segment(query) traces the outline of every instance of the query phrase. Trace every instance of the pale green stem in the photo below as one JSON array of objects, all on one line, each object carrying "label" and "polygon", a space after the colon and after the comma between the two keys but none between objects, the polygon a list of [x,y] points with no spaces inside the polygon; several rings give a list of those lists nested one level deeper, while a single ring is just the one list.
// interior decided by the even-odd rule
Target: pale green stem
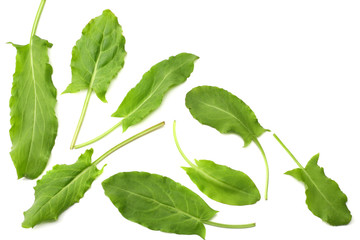
[{"label": "pale green stem", "polygon": [[32,31],[31,33],[30,42],[32,42],[32,40],[33,36],[37,33],[36,32],[40,18],[46,2],[46,0],[41,0],[41,2],[38,9],[33,25]]},{"label": "pale green stem", "polygon": [[228,228],[237,229],[248,228],[255,227],[256,225],[255,223],[245,224],[235,225],[223,224],[210,221],[203,221],[203,223],[209,225],[222,228]]},{"label": "pale green stem", "polygon": [[164,126],[165,124],[165,122],[161,122],[161,123],[155,125],[133,136],[124,141],[117,145],[112,148],[105,153],[101,156],[95,161],[94,160],[93,164],[96,165],[98,164],[108,156],[120,148],[135,140],[152,132]]},{"label": "pale green stem", "polygon": [[182,150],[179,144],[176,133],[176,121],[174,121],[173,124],[173,135],[175,142],[176,145],[178,150],[184,159],[191,167],[196,168],[198,167],[194,165],[186,156]]},{"label": "pale green stem", "polygon": [[80,129],[84,120],[85,115],[87,110],[92,92],[92,91],[91,87],[89,87],[82,110],[77,126],[75,131],[74,134],[70,147],[70,149],[73,149],[75,145],[77,139],[80,131]]},{"label": "pale green stem", "polygon": [[268,198],[268,194],[269,178],[269,168],[267,159],[264,151],[259,141],[257,140],[259,139],[253,139],[254,142],[260,151],[263,157],[265,163],[266,175],[265,192],[265,197],[264,197],[266,201]]},{"label": "pale green stem", "polygon": [[300,169],[304,169],[304,168],[300,163],[290,151],[279,138],[276,134],[273,134],[273,135],[275,138],[279,143],[285,150],[295,162],[299,167]]},{"label": "pale green stem", "polygon": [[122,124],[122,121],[120,121],[111,128],[102,134],[93,139],[81,144],[75,145],[74,148],[76,149],[81,148],[83,147],[91,144],[98,141],[103,138],[109,134],[117,128]]}]

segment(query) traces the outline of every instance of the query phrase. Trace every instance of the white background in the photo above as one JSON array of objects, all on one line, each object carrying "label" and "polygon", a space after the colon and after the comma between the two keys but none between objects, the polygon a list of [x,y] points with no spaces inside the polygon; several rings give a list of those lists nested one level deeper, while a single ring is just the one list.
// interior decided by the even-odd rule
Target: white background
[{"label": "white background", "polygon": [[[0,2],[0,113],[1,160],[0,189],[0,230],[1,239],[114,239],[201,239],[197,236],[174,235],[150,230],[123,218],[103,193],[101,182],[116,173],[123,171],[144,171],[165,175],[195,191],[213,208],[220,211],[214,221],[234,224],[257,222],[257,227],[235,231],[207,226],[207,240],[224,239],[358,239],[360,232],[359,216],[360,212],[359,168],[360,102],[359,86],[360,70],[360,1],[319,1],[315,0],[291,1],[267,1],[134,0],[130,1],[112,0],[76,0],[48,1],[39,24],[37,35],[55,44],[49,54],[54,71],[53,81],[58,91],[57,115],[59,120],[58,137],[46,170],[50,170],[55,164],[72,164],[85,149],[69,150],[70,143],[85,97],[85,92],[74,94],[60,94],[71,81],[70,61],[72,48],[88,21],[109,7],[117,16],[125,34],[127,55],[124,68],[111,85],[107,94],[108,104],[103,103],[93,95],[78,141],[80,143],[98,135],[120,120],[110,117],[127,93],[155,63],[181,52],[189,52],[200,56],[193,73],[187,82],[169,92],[160,108],[140,124],[129,128],[123,135],[120,128],[93,146],[95,159],[114,145],[140,131],[161,121],[166,121],[165,127],[121,149],[104,161],[108,165],[81,201],[62,214],[57,222],[41,224],[32,229],[22,229],[23,214],[33,203],[35,181],[18,179],[9,154],[12,145],[9,136],[9,103],[16,51],[7,41],[27,45],[39,0],[13,0]],[[253,110],[264,127],[270,129],[280,137],[304,166],[313,155],[320,152],[319,165],[325,168],[325,173],[337,182],[348,197],[348,206],[354,218],[348,226],[332,227],[323,222],[307,209],[303,185],[283,173],[297,166],[268,132],[259,139],[268,157],[270,168],[269,201],[263,199],[254,205],[237,207],[220,204],[204,196],[189,179],[180,166],[187,166],[176,149],[172,136],[172,120],[177,120],[179,142],[189,158],[208,159],[245,172],[252,178],[263,196],[265,178],[264,161],[254,143],[245,149],[240,137],[233,135],[223,135],[193,119],[184,104],[185,94],[193,87],[206,84],[225,88],[246,102]]]}]

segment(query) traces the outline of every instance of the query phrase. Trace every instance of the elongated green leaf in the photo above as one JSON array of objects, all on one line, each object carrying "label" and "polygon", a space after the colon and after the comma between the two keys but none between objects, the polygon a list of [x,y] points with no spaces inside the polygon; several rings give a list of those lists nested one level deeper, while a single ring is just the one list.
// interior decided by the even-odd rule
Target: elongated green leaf
[{"label": "elongated green leaf", "polygon": [[204,194],[214,200],[225,204],[234,205],[244,205],[253,204],[260,200],[260,194],[256,186],[249,176],[242,172],[235,170],[223,165],[219,165],[209,160],[196,160],[196,167],[183,167],[183,168],[192,180]]},{"label": "elongated green leaf", "polygon": [[24,213],[25,218],[22,224],[22,226],[26,228],[33,227],[42,222],[51,221],[55,221],[61,213],[71,206],[79,201],[90,187],[92,183],[103,171],[96,168],[96,165],[91,163],[91,157],[94,150],[90,149],[80,156],[76,163],[69,165],[57,165],[50,171],[45,174],[35,187],[35,201],[31,208]]},{"label": "elongated green leaf", "polygon": [[195,234],[205,238],[205,229],[203,222],[212,218],[217,212],[212,209],[197,195],[190,190],[168,178],[159,175],[142,172],[126,172],[124,173],[119,173],[105,180],[102,184],[106,194],[124,217],[129,220],[140,224],[153,230],[161,230],[159,231],[181,234]]},{"label": "elongated green leaf", "polygon": [[331,225],[345,225],[350,222],[352,217],[350,212],[346,205],[347,197],[340,189],[337,183],[326,176],[323,168],[318,166],[319,153],[313,157],[303,169],[299,168],[286,172],[285,174],[292,176],[296,179],[304,183],[306,188],[306,203],[309,209],[312,213]]},{"label": "elongated green leaf", "polygon": [[195,160],[196,165],[188,159],[182,150],[178,141],[176,133],[176,121],[173,122],[173,134],[175,143],[179,152],[185,160],[191,167],[183,167],[183,168],[191,179],[205,195],[216,201],[226,204],[233,205],[242,205],[253,204],[260,199],[260,194],[256,186],[250,178],[243,172],[235,170],[223,165],[219,165],[209,160]]},{"label": "elongated green leaf", "polygon": [[122,124],[124,132],[130,126],[134,125],[139,122],[160,106],[161,103],[164,96],[169,89],[185,82],[192,72],[194,68],[194,62],[199,58],[193,54],[181,53],[157,64],[152,67],[148,72],[144,74],[141,81],[132,89],[128,93],[120,105],[116,112],[111,115],[114,117],[123,117]]},{"label": "elongated green leaf", "polygon": [[52,82],[52,68],[49,63],[48,50],[52,45],[47,41],[33,35],[29,44],[24,46],[12,44],[17,49],[16,64],[10,101],[11,117],[10,123],[11,123],[10,135],[12,143],[11,157],[16,169],[19,178],[26,177],[32,179],[37,178],[44,170],[48,162],[51,151],[55,143],[55,139],[57,134],[58,124],[55,112],[56,98],[57,92]]},{"label": "elongated green leaf", "polygon": [[124,47],[125,43],[125,39],[122,33],[122,29],[118,22],[117,17],[109,10],[104,10],[102,15],[91,20],[82,31],[82,36],[77,42],[73,49],[72,54],[71,66],[72,72],[72,82],[63,93],[73,93],[85,89],[94,90],[101,101],[106,102],[105,95],[108,89],[110,83],[116,76],[123,67],[126,53]]},{"label": "elongated green leaf", "polygon": [[226,90],[217,87],[207,86],[198,86],[186,94],[186,105],[193,117],[203,124],[208,125],[216,129],[222,133],[234,133],[239,135],[244,141],[244,145],[246,146],[263,134],[266,130],[260,125],[253,111],[240,99]]}]

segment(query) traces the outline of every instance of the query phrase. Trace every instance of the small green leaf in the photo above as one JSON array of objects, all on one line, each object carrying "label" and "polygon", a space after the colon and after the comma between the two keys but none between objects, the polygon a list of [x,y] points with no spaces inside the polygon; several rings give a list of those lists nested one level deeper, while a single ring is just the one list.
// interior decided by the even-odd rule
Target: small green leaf
[{"label": "small green leaf", "polygon": [[73,49],[72,54],[71,66],[72,74],[72,82],[63,93],[74,93],[84,89],[93,90],[102,102],[106,102],[105,95],[112,80],[116,77],[118,73],[123,67],[126,54],[124,47],[125,43],[125,39],[122,33],[122,29],[118,22],[117,17],[109,10],[105,10],[101,15],[91,20],[82,31],[82,36],[77,42]]},{"label": "small green leaf", "polygon": [[351,221],[352,217],[350,212],[346,205],[347,197],[341,190],[336,182],[326,176],[323,168],[319,167],[318,164],[319,154],[317,154],[309,161],[305,168],[299,168],[286,172],[285,174],[292,176],[296,179],[304,183],[306,188],[306,203],[309,209],[312,213],[331,225],[338,226],[347,224]]},{"label": "small green leaf", "polygon": [[253,204],[260,200],[260,194],[256,186],[249,176],[242,172],[235,170],[223,165],[219,165],[209,160],[196,160],[197,167],[183,167],[183,168],[192,180],[205,195],[214,200],[225,204],[234,205],[244,205]]},{"label": "small green leaf", "polygon": [[194,69],[194,63],[198,58],[197,56],[187,53],[181,53],[157,64],[152,67],[148,72],[144,74],[140,82],[132,89],[128,93],[120,105],[116,112],[111,115],[114,117],[123,117],[122,121],[123,131],[126,131],[127,128],[138,123],[160,106],[164,96],[168,91],[170,89],[186,81]]},{"label": "small green leaf", "polygon": [[254,182],[243,172],[235,170],[223,165],[219,165],[209,160],[195,160],[196,165],[191,162],[186,156],[182,150],[178,141],[176,133],[176,121],[173,122],[173,135],[175,143],[179,152],[183,158],[191,167],[183,167],[183,168],[191,179],[205,195],[216,201],[226,204],[233,205],[247,205],[256,203],[260,198],[260,194]]},{"label": "small green leaf", "polygon": [[222,133],[234,133],[240,136],[244,141],[244,145],[246,146],[259,137],[268,130],[264,129],[259,123],[253,111],[240,99],[236,96],[225,90],[217,87],[207,86],[200,86],[192,89],[186,96],[186,105],[193,117],[203,124],[208,125],[216,129]]},{"label": "small green leaf", "polygon": [[35,35],[31,37],[30,44],[24,46],[12,44],[17,49],[16,64],[16,69],[13,78],[13,83],[10,101],[11,117],[10,122],[11,124],[10,135],[12,143],[11,157],[16,169],[19,178],[26,177],[32,179],[37,178],[44,170],[50,157],[51,151],[55,143],[55,139],[57,135],[58,123],[55,113],[56,98],[57,92],[52,82],[52,68],[49,63],[48,50],[52,45],[47,41],[40,38]]},{"label": "small green leaf", "polygon": [[25,218],[22,225],[25,228],[33,227],[41,222],[50,221],[55,221],[61,213],[71,206],[79,201],[90,187],[92,183],[103,171],[96,168],[96,165],[91,163],[91,157],[94,150],[90,149],[80,156],[76,163],[69,165],[55,165],[52,170],[46,173],[41,179],[37,181],[37,185],[35,187],[35,200],[31,208],[24,213]]},{"label": "small green leaf", "polygon": [[106,194],[124,217],[129,220],[135,222],[153,230],[159,230],[165,232],[181,234],[196,234],[205,239],[205,228],[203,222],[211,219],[217,212],[212,209],[197,195],[190,190],[168,178],[159,175],[142,172],[126,172],[124,173],[119,173],[105,180],[102,184]]}]

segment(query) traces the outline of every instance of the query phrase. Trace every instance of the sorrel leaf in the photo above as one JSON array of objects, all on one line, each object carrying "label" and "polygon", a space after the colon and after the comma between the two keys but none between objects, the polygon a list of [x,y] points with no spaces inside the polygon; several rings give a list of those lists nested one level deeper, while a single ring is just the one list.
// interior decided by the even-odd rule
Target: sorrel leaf
[{"label": "sorrel leaf", "polygon": [[72,73],[72,81],[63,93],[74,93],[86,89],[90,91],[94,91],[101,101],[106,102],[105,95],[108,89],[110,83],[117,75],[119,71],[123,68],[126,52],[124,48],[125,44],[125,39],[122,33],[122,29],[116,16],[109,10],[104,10],[101,15],[91,20],[82,31],[82,35],[73,48],[72,53],[71,67]]},{"label": "sorrel leaf", "polygon": [[91,157],[93,153],[92,149],[84,151],[86,152],[80,156],[77,162],[71,165],[57,165],[50,171],[45,174],[35,187],[35,201],[31,208],[24,213],[25,218],[22,226],[26,228],[33,227],[42,222],[54,221],[57,220],[58,216],[68,208],[79,201],[90,187],[92,183],[103,171],[96,168],[96,166],[112,153],[120,148],[137,139],[163,126],[165,122],[162,122],[139,133],[120,143],[106,152],[95,161],[91,162]]},{"label": "sorrel leaf", "polygon": [[101,174],[102,170],[98,170],[91,162],[91,157],[93,153],[92,148],[80,156],[76,163],[69,165],[57,165],[37,182],[35,189],[35,201],[31,208],[24,213],[25,218],[22,225],[24,228],[33,227],[38,224],[45,221],[55,221],[61,213],[71,206],[79,201],[90,187],[93,181]]},{"label": "sorrel leaf", "polygon": [[124,47],[125,43],[125,39],[122,33],[122,29],[118,22],[117,17],[109,10],[105,10],[101,15],[91,20],[82,31],[82,36],[77,42],[73,49],[72,54],[71,66],[72,74],[72,82],[63,93],[74,93],[87,88],[87,94],[77,127],[71,145],[71,149],[75,146],[76,140],[86,113],[92,91],[94,91],[101,101],[106,102],[105,95],[111,82],[123,67],[126,54]]},{"label": "sorrel leaf", "polygon": [[122,125],[125,132],[129,127],[138,123],[149,115],[159,107],[166,93],[172,88],[179,85],[187,80],[187,79],[191,74],[194,68],[194,63],[198,58],[197,56],[187,53],[181,53],[166,60],[162,61],[153,66],[148,72],[144,74],[140,82],[132,89],[127,94],[117,110],[112,116],[115,117],[122,117],[122,120],[104,133],[93,139],[84,143],[76,145],[75,148],[80,148],[86,146],[99,140],[106,136],[117,128]]},{"label": "sorrel leaf", "polygon": [[198,120],[201,123],[212,127],[222,133],[234,133],[240,136],[244,141],[244,147],[248,146],[252,141],[256,142],[257,138],[267,131],[259,123],[253,111],[240,99],[236,96],[225,90],[217,87],[207,86],[198,86],[187,93],[185,102],[187,107],[194,118]]},{"label": "sorrel leaf", "polygon": [[122,117],[122,126],[124,132],[128,127],[138,123],[159,107],[165,94],[172,88],[186,81],[194,69],[194,63],[198,58],[197,56],[187,53],[181,53],[157,64],[152,67],[148,72],[144,74],[140,82],[132,89],[128,93],[120,105],[116,112],[111,115],[114,117]]},{"label": "sorrel leaf", "polygon": [[58,122],[55,113],[56,98],[57,92],[52,82],[52,68],[49,63],[48,50],[52,45],[47,41],[40,38],[35,35],[38,22],[45,3],[45,1],[42,1],[39,8],[34,24],[29,44],[23,46],[14,44],[12,45],[17,49],[16,64],[16,69],[13,78],[13,82],[10,101],[11,116],[10,123],[11,123],[10,136],[12,143],[12,149],[10,154],[17,171],[18,178],[27,177],[25,178],[36,179],[44,170],[50,157],[51,151],[54,145],[58,127]]},{"label": "sorrel leaf", "polygon": [[223,165],[219,165],[209,160],[195,160],[195,164],[190,161],[185,155],[180,147],[176,134],[176,123],[174,120],[173,130],[173,134],[176,145],[180,153],[184,159],[191,167],[183,167],[183,168],[191,179],[205,195],[214,200],[225,204],[234,205],[244,205],[253,204],[260,200],[260,194],[254,182],[243,172],[235,170]]},{"label": "sorrel leaf", "polygon": [[207,86],[200,86],[194,88],[187,93],[185,102],[187,107],[194,118],[198,120],[201,123],[213,127],[221,133],[233,133],[239,135],[244,141],[244,147],[248,146],[252,141],[256,144],[262,154],[265,162],[266,172],[266,176],[265,199],[267,199],[269,173],[267,160],[263,149],[258,139],[264,132],[268,131],[260,125],[253,111],[240,98],[225,90],[217,87]]},{"label": "sorrel leaf", "polygon": [[220,227],[242,228],[255,226],[254,224],[240,225],[225,225],[214,223],[209,221],[218,212],[211,208],[197,195],[192,191],[167,177],[143,172],[126,172],[119,173],[107,179],[102,183],[105,193],[123,216],[127,219],[142,225],[153,230],[159,230],[165,232],[181,234],[196,234],[205,239],[206,230],[204,224],[209,224]]},{"label": "sorrel leaf", "polygon": [[323,168],[318,166],[319,154],[313,156],[307,164],[305,168],[301,165],[276,135],[273,135],[289,154],[293,159],[299,168],[286,172],[285,174],[292,176],[299,181],[304,183],[306,190],[305,192],[306,196],[306,203],[310,211],[315,215],[331,225],[338,226],[347,224],[351,221],[352,217],[350,212],[346,205],[347,197],[341,190],[336,182],[325,175]]}]

